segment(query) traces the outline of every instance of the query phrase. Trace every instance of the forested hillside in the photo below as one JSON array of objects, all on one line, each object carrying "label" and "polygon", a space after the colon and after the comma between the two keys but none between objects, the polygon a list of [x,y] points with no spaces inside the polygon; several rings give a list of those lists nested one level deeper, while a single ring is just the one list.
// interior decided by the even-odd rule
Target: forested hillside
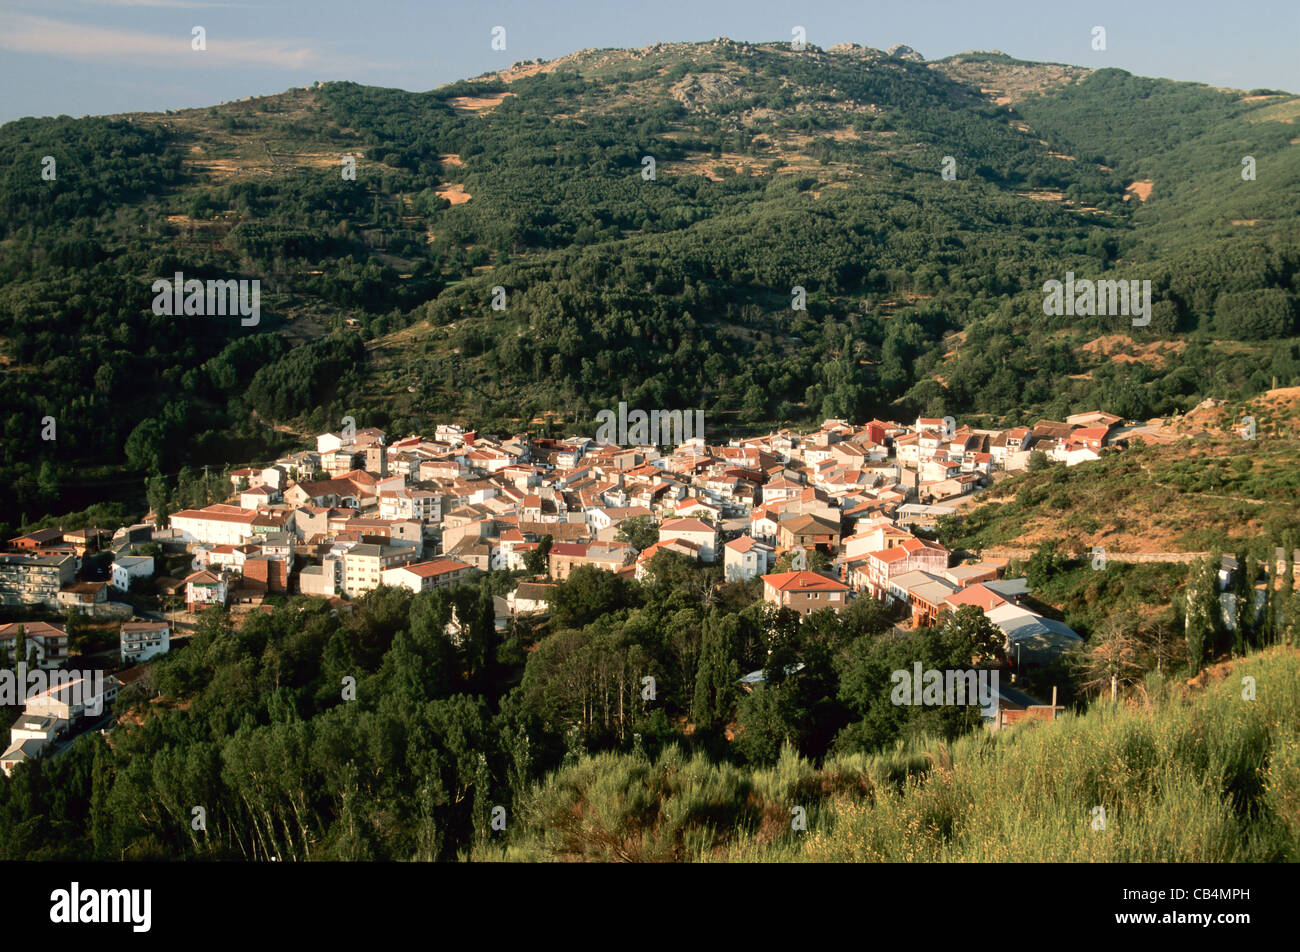
[{"label": "forested hillside", "polygon": [[[751,427],[840,416],[942,412],[1013,423],[1099,406],[1130,418],[1185,411],[1206,396],[1238,400],[1299,381],[1300,159],[1294,124],[1300,98],[1271,91],[1241,92],[973,53],[930,63],[856,47],[805,50],[724,41],[584,52],[417,94],[338,83],[200,110],[101,119],[25,119],[0,128],[0,396],[6,404],[0,474],[8,483],[0,518],[12,528],[107,497],[143,512],[146,480],[177,493],[202,463],[257,458],[286,443],[288,430],[333,426],[343,414],[400,432],[452,416],[486,429],[519,430],[542,411],[563,411],[565,432],[594,430],[596,410],[624,399],[643,406],[705,408],[712,426]],[[261,323],[154,316],[150,284],[181,270],[187,277],[261,280]],[[1152,280],[1152,324],[1134,329],[1126,317],[1045,317],[1041,285],[1066,274]],[[1118,355],[1084,347],[1107,333],[1131,341]],[[807,310],[791,310],[793,287],[807,289]],[[41,439],[45,416],[56,418],[57,440]],[[57,160],[55,180],[41,177],[45,155]],[[1241,178],[1246,155],[1256,162],[1255,180]],[[505,310],[491,308],[496,286],[505,289]],[[344,177],[344,156],[356,159],[355,180]]]}]

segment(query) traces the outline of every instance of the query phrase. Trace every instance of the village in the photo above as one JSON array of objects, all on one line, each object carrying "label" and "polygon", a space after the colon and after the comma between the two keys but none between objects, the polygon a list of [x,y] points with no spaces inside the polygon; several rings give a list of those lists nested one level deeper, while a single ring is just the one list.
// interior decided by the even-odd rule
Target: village
[{"label": "village", "polygon": [[[722,582],[761,583],[763,600],[806,616],[820,610],[842,611],[857,597],[894,602],[906,626],[931,625],[965,605],[977,606],[1002,633],[1017,668],[1047,663],[1082,640],[1071,628],[1025,607],[1026,579],[1005,577],[1009,559],[955,555],[932,538],[936,520],[970,506],[993,481],[1039,460],[1072,467],[1151,435],[1144,426],[1096,411],[1001,431],[959,426],[953,418],[918,418],[912,422],[826,420],[814,433],[786,431],[715,445],[698,436],[670,449],[610,444],[587,438],[491,437],[452,424],[390,441],[382,430],[351,426],[317,436],[314,446],[261,465],[232,470],[228,499],[117,529],[40,530],[8,540],[0,561],[0,605],[32,616],[0,627],[0,652],[47,672],[70,665],[68,619],[117,631],[103,701],[141,676],[149,660],[181,643],[206,608],[228,609],[236,619],[273,598],[295,595],[324,599],[339,612],[381,585],[418,592],[463,584],[482,572],[517,573],[510,594],[494,599],[498,631],[524,616],[545,617],[551,592],[579,566],[590,566],[642,582],[661,551],[721,570]],[[54,688],[29,702],[0,761],[4,773],[87,727],[86,703],[69,688]],[[1001,691],[1005,717],[1057,709],[1008,688]]]}]

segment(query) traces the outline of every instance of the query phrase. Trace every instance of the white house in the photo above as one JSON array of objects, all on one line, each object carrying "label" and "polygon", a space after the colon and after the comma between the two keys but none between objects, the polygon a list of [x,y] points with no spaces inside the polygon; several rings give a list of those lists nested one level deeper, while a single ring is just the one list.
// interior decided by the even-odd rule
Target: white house
[{"label": "white house", "polygon": [[379,497],[379,513],[381,518],[393,519],[417,520],[435,523],[441,522],[441,494],[419,489],[400,488],[381,490]]},{"label": "white house", "polygon": [[26,662],[44,670],[57,668],[68,659],[68,635],[64,629],[43,621],[30,621],[0,625],[0,666],[11,660],[20,660],[13,657],[16,647],[18,630],[22,629],[24,635]]},{"label": "white house", "polygon": [[775,540],[779,527],[779,523],[774,512],[765,507],[757,507],[752,511],[750,521],[750,535],[759,540],[764,541]]},{"label": "white house", "polygon": [[511,616],[524,614],[544,612],[548,610],[550,597],[556,586],[550,583],[521,582],[513,592],[510,592],[506,597],[509,610]]},{"label": "white house", "polygon": [[714,562],[717,542],[717,531],[714,526],[698,519],[670,519],[659,526],[659,542],[666,542],[676,539],[692,543],[699,547],[699,558],[705,562]]},{"label": "white house", "polygon": [[69,677],[58,680],[46,690],[27,699],[24,714],[51,717],[71,723],[88,714],[92,716],[114,701],[122,683],[112,676],[87,677],[84,673],[70,673]]},{"label": "white house", "polygon": [[69,727],[69,722],[49,715],[23,713],[11,727],[11,744],[34,739],[49,743],[58,738]]},{"label": "white house", "polygon": [[786,501],[799,496],[805,488],[798,483],[782,476],[772,480],[762,486],[762,500],[764,504]]},{"label": "white house", "polygon": [[49,744],[39,739],[27,739],[13,742],[0,756],[0,771],[7,777],[11,776],[14,766],[21,762],[33,759],[41,754]]},{"label": "white house", "polygon": [[154,572],[154,559],[150,556],[122,556],[115,560],[111,569],[111,587],[122,592],[129,592],[130,580],[137,578],[151,578]]},{"label": "white house", "polygon": [[498,542],[492,546],[491,566],[495,570],[505,570],[510,571],[526,569],[524,561],[523,552],[528,550],[518,548],[527,544],[527,539],[516,529],[507,529],[501,533]]},{"label": "white house", "polygon": [[619,507],[607,506],[588,508],[585,512],[585,520],[594,533],[599,533],[629,518],[642,517],[653,517],[653,512],[647,507]]},{"label": "white house", "polygon": [[690,518],[703,519],[706,515],[713,520],[715,524],[722,519],[722,507],[713,503],[697,498],[680,501],[673,506],[674,515],[684,518]]},{"label": "white house", "polygon": [[[283,492],[287,484],[287,473],[280,465],[275,465],[264,469],[260,472],[259,477],[260,483],[279,492]],[[250,480],[251,486],[254,480]]]},{"label": "white house", "polygon": [[724,576],[727,581],[747,581],[754,577],[768,572],[774,552],[773,547],[745,535],[724,544]]},{"label": "white house", "polygon": [[198,510],[184,510],[170,516],[170,525],[180,539],[188,543],[205,543],[238,545],[248,540],[254,533],[253,524],[258,515],[257,511],[227,505],[217,504]]},{"label": "white house", "polygon": [[240,508],[252,510],[268,506],[273,503],[281,501],[282,496],[280,490],[265,484],[260,484],[239,492]]},{"label": "white house", "polygon": [[168,653],[170,646],[170,625],[166,622],[141,621],[143,622],[123,622],[120,633],[120,650],[121,658],[124,663],[138,663],[158,655]]}]

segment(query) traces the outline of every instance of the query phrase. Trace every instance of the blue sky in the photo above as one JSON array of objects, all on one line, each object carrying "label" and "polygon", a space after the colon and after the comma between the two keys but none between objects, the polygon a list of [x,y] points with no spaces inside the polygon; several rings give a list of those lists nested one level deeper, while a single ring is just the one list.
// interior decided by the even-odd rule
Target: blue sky
[{"label": "blue sky", "polygon": [[[970,49],[996,49],[1026,59],[1123,68],[1135,73],[1245,89],[1268,87],[1300,92],[1300,0],[1266,0],[1240,5],[1218,0],[1091,0],[1085,3],[1056,0],[862,0],[800,3],[769,0],[571,0],[567,2],[417,2],[405,0],[0,0],[0,122],[28,115],[88,115],[204,106],[332,79],[420,90],[538,57],[549,59],[586,47],[642,47],[657,42],[705,40],[722,35],[745,41],[790,40],[793,25],[805,26],[809,42],[823,47],[849,41],[880,48],[904,42],[931,59]],[[1106,52],[1091,49],[1091,29],[1099,24],[1107,29]],[[491,30],[506,26],[507,51],[491,50]],[[207,50],[191,50],[191,30],[198,25],[206,30]]]}]

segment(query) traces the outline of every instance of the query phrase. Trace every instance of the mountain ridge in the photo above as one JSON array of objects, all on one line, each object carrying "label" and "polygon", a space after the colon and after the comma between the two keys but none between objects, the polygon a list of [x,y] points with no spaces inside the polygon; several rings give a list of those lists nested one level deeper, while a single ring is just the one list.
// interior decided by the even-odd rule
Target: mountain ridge
[{"label": "mountain ridge", "polygon": [[[343,416],[405,430],[448,415],[503,429],[562,407],[578,431],[614,402],[703,409],[729,431],[840,416],[946,411],[1011,423],[1102,404],[1130,418],[1186,411],[1208,396],[1241,400],[1300,379],[1297,294],[1300,154],[1292,140],[1300,96],[1237,92],[973,51],[922,63],[862,46],[839,52],[718,40],[621,51],[586,50],[417,93],[335,82],[202,109],[81,119],[25,119],[0,126],[0,273],[7,454],[0,469],[19,490],[3,521],[49,504],[43,483],[161,471],[270,450],[284,425],[325,426]],[[263,324],[252,331],[151,315],[149,283],[175,272],[261,281]],[[1052,324],[1041,312],[1043,282],[1066,275],[1152,280],[1154,305],[1149,328],[1102,316]],[[68,407],[76,423],[60,446],[32,445],[48,407]],[[51,152],[60,158],[55,183],[28,174]],[[1115,333],[1131,342],[1100,353],[1085,345]],[[1240,179],[1243,154],[1258,160],[1258,180]],[[1163,365],[1138,357],[1172,341]],[[806,288],[807,311],[791,309],[793,287]],[[505,290],[506,311],[492,310],[493,288]],[[340,175],[346,156],[355,160],[355,180]]]}]

